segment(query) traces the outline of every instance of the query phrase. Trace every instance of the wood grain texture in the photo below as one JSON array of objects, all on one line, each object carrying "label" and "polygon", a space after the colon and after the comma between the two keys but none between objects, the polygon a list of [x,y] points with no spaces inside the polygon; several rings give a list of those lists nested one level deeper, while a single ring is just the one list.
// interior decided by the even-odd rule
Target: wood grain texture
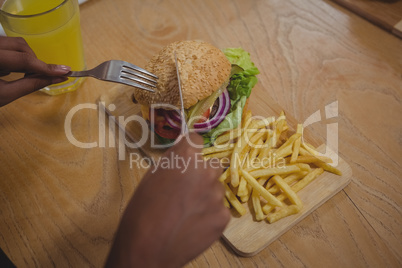
[{"label": "wood grain texture", "polygon": [[402,1],[398,0],[344,0],[332,0],[349,10],[364,18],[378,26],[402,38],[402,29],[398,25],[402,20]]},{"label": "wood grain texture", "polygon": [[[333,153],[328,156],[334,159],[337,158],[337,167],[341,172],[343,176],[339,176],[326,172],[313,181],[307,188],[302,190],[298,195],[303,203],[303,207],[300,212],[272,224],[268,224],[265,220],[259,222],[254,219],[253,212],[249,212],[249,205],[244,205],[247,211],[246,215],[239,217],[235,209],[232,209],[233,216],[223,234],[223,238],[234,251],[241,256],[248,257],[252,256],[258,253],[298,223],[344,188],[350,183],[352,176],[352,171],[350,166],[342,159]],[[109,119],[113,119],[118,127],[123,130],[128,139],[133,145],[144,153],[144,156],[157,161],[162,155],[165,150],[154,146],[155,137],[149,132],[146,124],[144,124],[146,129],[140,124],[138,119],[132,121],[127,123],[124,121],[133,116],[141,115],[140,110],[140,105],[133,104],[130,88],[125,86],[115,86],[101,96],[99,102],[99,107],[109,115]],[[254,115],[265,116],[264,111],[259,111],[263,113]],[[323,151],[325,144],[317,149]],[[304,132],[304,139],[309,142],[308,138]],[[145,135],[146,139],[141,143]],[[123,120],[116,120],[121,117]]]},{"label": "wood grain texture", "polygon": [[[108,59],[124,59],[142,67],[150,57],[168,43],[183,39],[201,39],[214,43],[217,47],[241,46],[250,52],[261,73],[256,87],[250,101],[253,111],[276,114],[281,108],[297,121],[302,122],[317,111],[321,112],[323,120],[306,128],[315,135],[316,144],[326,143],[327,123],[338,123],[339,148],[340,156],[351,165],[353,172],[351,184],[258,254],[250,258],[239,257],[221,241],[217,241],[204,253],[186,266],[191,267],[267,267],[398,267],[402,266],[401,224],[402,220],[401,168],[402,98],[402,41],[365,20],[329,1],[257,1],[171,1],[91,0],[81,6],[84,45],[88,68]],[[34,93],[0,109],[0,175],[0,246],[18,267],[101,267],[105,260],[121,215],[129,199],[145,170],[132,168],[128,160],[120,161],[117,147],[83,149],[75,147],[67,140],[64,130],[64,119],[73,106],[85,103],[93,104],[113,85],[88,78],[77,92],[55,97]],[[98,141],[98,110],[83,109],[73,117],[73,133],[78,140],[85,142]],[[325,106],[338,100],[338,117],[325,120]],[[133,149],[126,152],[126,156],[139,152]]]}]

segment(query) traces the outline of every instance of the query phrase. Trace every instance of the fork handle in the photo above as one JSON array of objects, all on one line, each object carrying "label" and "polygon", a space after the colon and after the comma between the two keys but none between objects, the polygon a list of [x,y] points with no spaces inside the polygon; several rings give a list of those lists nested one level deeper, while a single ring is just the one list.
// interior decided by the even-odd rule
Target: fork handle
[{"label": "fork handle", "polygon": [[91,70],[86,70],[84,71],[71,71],[71,72],[67,74],[67,76],[72,77],[83,77],[92,76],[90,72],[89,71]]}]

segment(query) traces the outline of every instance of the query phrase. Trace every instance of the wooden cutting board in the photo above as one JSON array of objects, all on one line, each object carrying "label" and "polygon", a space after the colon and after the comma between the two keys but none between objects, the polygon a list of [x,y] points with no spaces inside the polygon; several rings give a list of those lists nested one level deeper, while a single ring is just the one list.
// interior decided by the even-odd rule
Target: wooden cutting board
[{"label": "wooden cutting board", "polygon": [[[243,217],[233,217],[224,232],[223,237],[233,249],[237,253],[242,256],[253,256],[270,244],[316,209],[349,184],[351,180],[352,174],[351,168],[343,159],[339,158],[339,162],[337,168],[342,172],[343,176],[338,176],[331,173],[325,172],[298,193],[299,196],[303,203],[303,209],[297,214],[289,216],[271,224],[266,221],[262,221],[258,222],[254,220],[252,213],[247,212]],[[247,210],[249,209],[247,205]]]},{"label": "wooden cutting board", "polygon": [[402,38],[402,0],[332,0],[335,2],[349,10],[366,19],[376,25],[392,33],[401,38]]},{"label": "wooden cutting board", "polygon": [[[256,254],[267,246],[299,222],[317,208],[345,187],[351,181],[352,171],[349,165],[343,159],[339,158],[339,162],[337,168],[342,172],[343,176],[338,176],[331,173],[325,172],[305,188],[298,193],[298,194],[304,205],[302,211],[295,215],[290,216],[272,224],[265,221],[258,222],[253,219],[252,213],[248,213],[242,217],[238,217],[236,211],[223,234],[223,238],[233,249],[238,254],[242,256],[251,256]],[[114,87],[106,94],[101,96],[99,100],[99,107],[108,113],[110,119],[115,120],[118,126],[125,130],[127,138],[133,141],[139,141],[142,136],[142,126],[134,120],[123,126],[119,118],[127,118],[140,113],[139,105],[133,104],[131,97],[132,91],[124,87]],[[165,150],[151,148],[150,142],[146,142],[140,149],[146,157],[151,157],[157,160]],[[245,205],[247,210],[249,206]]]}]

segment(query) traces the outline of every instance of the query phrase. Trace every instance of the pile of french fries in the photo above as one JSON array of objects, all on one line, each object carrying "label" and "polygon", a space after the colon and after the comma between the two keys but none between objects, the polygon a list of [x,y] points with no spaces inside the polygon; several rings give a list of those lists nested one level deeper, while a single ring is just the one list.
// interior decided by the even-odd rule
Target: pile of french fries
[{"label": "pile of french fries", "polygon": [[302,140],[303,130],[302,124],[298,124],[296,132],[288,137],[288,126],[285,115],[282,111],[279,117],[257,118],[252,116],[252,112],[248,111],[243,116],[241,126],[219,136],[211,147],[204,148],[202,152],[205,160],[217,158],[227,167],[219,179],[225,187],[225,206],[234,208],[241,216],[246,213],[245,203],[251,202],[256,220],[261,221],[266,219],[270,224],[290,215],[298,213],[302,209],[303,205],[297,193],[321,174],[326,171],[341,175],[340,171],[329,164],[333,160],[323,156],[312,146]]}]

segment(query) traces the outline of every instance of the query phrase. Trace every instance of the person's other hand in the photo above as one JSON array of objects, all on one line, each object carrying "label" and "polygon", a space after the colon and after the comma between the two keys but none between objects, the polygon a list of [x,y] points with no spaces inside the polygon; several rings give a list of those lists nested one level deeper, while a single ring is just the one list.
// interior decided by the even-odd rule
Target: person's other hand
[{"label": "person's other hand", "polygon": [[[118,230],[106,266],[111,267],[178,267],[187,263],[208,248],[213,242],[219,238],[230,219],[230,211],[223,205],[224,189],[217,177],[223,172],[220,167],[212,167],[212,163],[204,162],[201,155],[201,150],[190,146],[188,140],[184,139],[164,154],[163,161],[171,158],[170,167],[158,168],[154,174],[150,171],[145,175],[128,205],[122,219]],[[202,138],[197,134],[190,134],[192,143],[202,144]],[[186,168],[183,163],[189,163]]]},{"label": "person's other hand", "polygon": [[0,77],[7,75],[12,72],[16,72],[25,73],[24,78],[8,82],[0,79],[0,107],[5,105],[23,96],[52,84],[60,83],[67,80],[67,78],[62,76],[70,71],[70,67],[62,65],[47,64],[39,60],[24,39],[20,37],[4,37],[0,36]]}]

